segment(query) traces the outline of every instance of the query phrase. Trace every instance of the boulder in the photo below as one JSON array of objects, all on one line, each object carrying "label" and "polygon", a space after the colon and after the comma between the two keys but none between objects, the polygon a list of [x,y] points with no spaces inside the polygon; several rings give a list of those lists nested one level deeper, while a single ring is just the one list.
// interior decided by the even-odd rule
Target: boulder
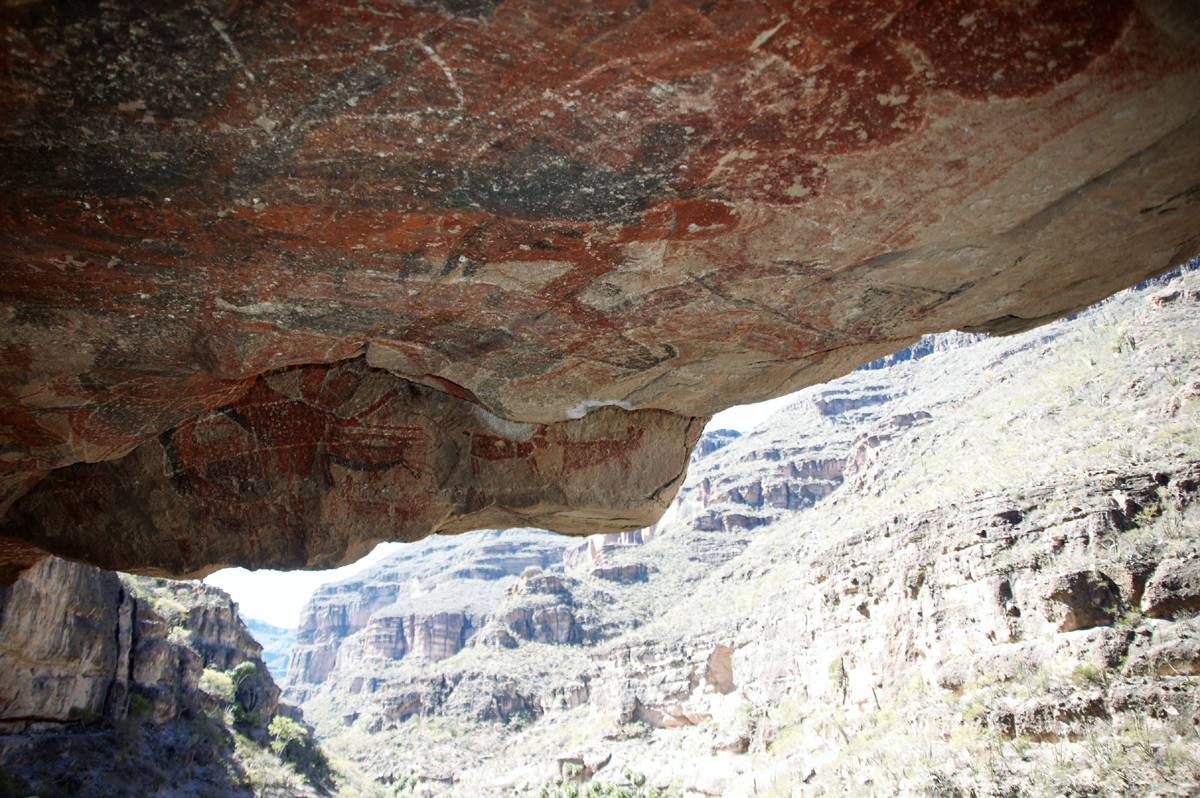
[{"label": "boulder", "polygon": [[647,581],[649,571],[647,566],[643,563],[628,563],[620,565],[606,565],[593,568],[588,574],[592,577],[609,581],[624,583]]},{"label": "boulder", "polygon": [[1103,573],[1087,570],[1060,575],[1051,581],[1047,598],[1052,621],[1057,624],[1057,632],[1067,632],[1111,624],[1121,612],[1120,588]]},{"label": "boulder", "polygon": [[1187,560],[1169,559],[1159,564],[1145,586],[1141,601],[1142,614],[1151,617],[1168,617],[1180,612],[1194,612],[1200,609],[1200,560],[1192,559]]}]

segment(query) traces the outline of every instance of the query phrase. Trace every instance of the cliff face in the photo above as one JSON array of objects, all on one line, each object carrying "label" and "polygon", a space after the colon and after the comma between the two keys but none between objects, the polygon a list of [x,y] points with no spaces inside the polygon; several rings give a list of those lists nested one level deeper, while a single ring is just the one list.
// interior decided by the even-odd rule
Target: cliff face
[{"label": "cliff face", "polygon": [[152,720],[162,724],[206,702],[200,683],[205,669],[228,671],[245,662],[254,663],[257,675],[240,683],[244,705],[269,719],[275,712],[279,693],[261,660],[261,648],[238,618],[236,606],[225,593],[197,582],[178,585],[169,581],[126,576],[52,558],[39,563],[12,587],[0,589],[0,663],[6,676],[0,689],[0,722],[8,732],[28,727],[47,728],[91,715],[117,720],[126,718],[131,694],[149,702]]},{"label": "cliff face", "polygon": [[[48,553],[124,570],[195,577],[219,566],[330,567],[358,558],[380,540],[534,524],[572,534],[630,531],[651,524],[671,500],[704,419],[720,409],[824,382],[941,330],[1013,334],[1059,318],[1197,254],[1200,168],[1200,38],[1190,0],[1029,1],[737,0],[718,5],[639,0],[557,4],[534,0],[418,0],[378,5],[187,0],[163,6],[117,0],[100,4],[6,3],[0,11],[5,130],[0,168],[0,395],[0,577],[7,579]],[[721,528],[750,528],[759,516],[747,511]]]},{"label": "cliff face", "polygon": [[551,532],[519,530],[477,532],[416,544],[350,580],[317,589],[303,610],[284,685],[296,701],[307,695],[311,685],[319,685],[337,668],[345,669],[366,659],[398,660],[407,656],[436,661],[457,653],[486,621],[489,612],[499,605],[512,579],[529,568],[561,567],[564,540]]},{"label": "cliff face", "polygon": [[150,699],[153,720],[161,723],[197,709],[208,701],[202,682],[206,670],[231,671],[244,662],[252,662],[254,675],[238,682],[236,697],[244,710],[257,712],[265,723],[275,714],[280,693],[261,658],[261,647],[238,617],[236,606],[226,593],[198,582],[178,583],[171,580],[127,577],[126,584],[134,596],[132,611],[132,646],[129,656],[131,678],[129,690]]},{"label": "cliff face", "polygon": [[5,674],[0,691],[0,728],[9,731],[40,723],[66,723],[73,709],[123,718],[132,640],[132,600],[127,596],[116,573],[49,558],[38,564],[11,587],[0,587],[0,671]]},{"label": "cliff face", "polygon": [[[529,571],[513,583],[501,605],[461,653],[416,669],[401,662],[331,674],[304,705],[331,744],[362,746],[358,759],[385,774],[448,771],[455,777],[427,789],[449,795],[553,792],[558,761],[589,762],[588,778],[621,784],[625,767],[689,795],[869,794],[879,784],[900,795],[1190,795],[1200,788],[1200,747],[1197,743],[1200,585],[1200,340],[1196,336],[1200,289],[1194,272],[1165,287],[1125,294],[1070,321],[1010,339],[977,340],[850,374],[833,386],[806,391],[765,425],[694,460],[691,475],[664,519],[640,541],[596,537],[566,553],[573,567],[562,574]],[[768,504],[769,485],[830,477],[829,469],[800,464],[837,462],[841,479],[825,499],[799,509]],[[758,525],[709,529],[697,519],[755,517]],[[568,615],[585,633],[568,634]]]},{"label": "cliff face", "polygon": [[236,604],[223,591],[201,584],[119,574],[48,557],[27,571],[14,585],[0,590],[0,793],[18,795],[70,795],[82,798],[132,798],[169,793],[184,798],[328,793],[334,784],[329,767],[297,708],[279,703],[280,692],[261,659],[261,649],[239,617]]}]

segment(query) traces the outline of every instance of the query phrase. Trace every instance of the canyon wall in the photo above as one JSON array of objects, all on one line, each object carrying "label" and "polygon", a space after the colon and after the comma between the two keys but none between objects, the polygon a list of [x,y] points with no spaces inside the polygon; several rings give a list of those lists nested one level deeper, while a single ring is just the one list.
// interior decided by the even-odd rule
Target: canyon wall
[{"label": "canyon wall", "polygon": [[81,798],[140,798],[167,793],[184,798],[334,794],[338,788],[330,763],[315,741],[298,708],[279,702],[280,692],[262,659],[262,650],[239,616],[237,605],[222,591],[203,584],[120,574],[48,557],[29,569],[10,587],[0,588],[0,793],[7,795],[69,795]]},{"label": "canyon wall", "polygon": [[[358,746],[355,758],[383,780],[413,777],[429,795],[554,794],[563,762],[584,763],[581,779],[632,790],[630,773],[643,773],[649,786],[692,796],[856,794],[1036,796],[1185,796],[1199,790],[1200,558],[1200,338],[1200,276],[1193,271],[1168,284],[1126,293],[1071,320],[1007,339],[971,340],[902,357],[802,393],[760,427],[693,458],[689,476],[667,514],[646,536],[596,536],[565,552],[572,566],[561,574],[531,570],[518,577],[462,652],[437,661],[379,658],[345,663],[307,693],[304,708],[331,745]],[[768,504],[769,485],[797,480],[792,471],[831,481],[832,468],[802,463],[837,463],[840,478],[823,499],[799,508]]]},{"label": "canyon wall", "polygon": [[407,656],[436,661],[458,652],[486,621],[489,613],[499,606],[513,579],[529,569],[560,567],[566,542],[559,536],[542,530],[512,529],[503,531],[487,530],[449,538],[435,537],[413,545],[348,580],[318,588],[303,609],[284,684],[292,700],[301,700],[336,668],[367,660],[397,660]]},{"label": "canyon wall", "polygon": [[230,671],[245,661],[254,664],[254,675],[241,681],[238,687],[243,705],[269,720],[277,708],[279,693],[260,657],[261,648],[242,623],[232,600],[223,592],[199,583],[182,583],[126,576],[52,558],[41,561],[11,587],[0,588],[0,665],[5,677],[0,685],[0,730],[9,733],[26,729],[51,729],[97,716],[120,721],[128,715],[131,695],[140,696],[148,718],[160,724],[198,710],[209,700],[200,685],[205,670]]}]

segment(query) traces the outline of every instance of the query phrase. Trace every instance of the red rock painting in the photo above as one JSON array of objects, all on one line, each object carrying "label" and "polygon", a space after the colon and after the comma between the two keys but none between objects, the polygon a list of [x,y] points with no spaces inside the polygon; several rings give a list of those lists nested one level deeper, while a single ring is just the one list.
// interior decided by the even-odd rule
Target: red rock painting
[{"label": "red rock painting", "polygon": [[[575,456],[530,437],[508,452],[389,410],[415,382],[510,423],[552,426],[608,405],[696,418],[834,377],[930,332],[954,329],[1007,333],[1047,322],[1182,261],[1200,251],[1200,148],[1200,26],[1183,0],[793,0],[551,2],[547,0],[414,0],[410,2],[178,3],[159,8],[118,0],[100,5],[25,3],[0,8],[0,503],[9,514],[48,478],[79,518],[116,540],[128,533],[66,479],[145,481],[111,462],[177,457],[176,481],[198,497],[175,526],[218,524],[223,508],[243,502],[295,539],[368,515],[384,536],[409,535],[432,508],[369,497],[393,474],[428,481],[429,506],[492,507],[491,476],[513,467],[541,486],[569,479]],[[394,395],[344,418],[333,378],[355,357],[395,378]],[[684,425],[653,445],[650,430],[621,420],[604,437],[676,451]],[[472,477],[446,488],[428,471],[448,450],[480,452],[462,460]],[[619,494],[637,467],[610,458],[610,520],[625,512]],[[321,485],[321,501],[296,498],[294,484]],[[280,562],[315,564],[297,541]],[[313,379],[280,393],[282,372]],[[179,560],[197,571],[204,545]]]}]

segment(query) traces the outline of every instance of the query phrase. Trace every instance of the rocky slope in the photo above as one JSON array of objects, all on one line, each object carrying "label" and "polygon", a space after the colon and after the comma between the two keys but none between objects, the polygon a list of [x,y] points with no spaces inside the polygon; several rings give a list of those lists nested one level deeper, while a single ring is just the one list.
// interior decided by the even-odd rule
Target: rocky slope
[{"label": "rocky slope", "polygon": [[14,585],[0,590],[0,795],[144,796],[296,795],[324,791],[332,776],[300,720],[299,709],[278,703],[280,694],[261,657],[261,649],[239,617],[236,604],[222,591],[199,583],[123,575],[49,557],[25,573]]},{"label": "rocky slope", "polygon": [[201,576],[221,566],[325,568],[355,560],[379,541],[502,526],[538,525],[572,534],[630,531],[650,524],[669,502],[703,419],[720,409],[821,383],[933,333],[952,329],[1009,334],[1047,323],[1194,256],[1200,248],[1200,29],[1192,0],[854,0],[731,0],[715,4],[661,0],[436,0],[260,3],[240,0],[17,2],[0,5],[0,434],[0,574],[5,580],[47,554],[155,575]]},{"label": "rocky slope", "polygon": [[[962,340],[954,348],[855,372],[835,384],[807,390],[767,424],[698,456],[668,516],[640,540],[597,537],[567,552],[570,569],[523,572],[469,643],[451,657],[349,661],[306,695],[305,709],[330,748],[356,758],[383,789],[423,795],[562,794],[563,763],[585,763],[576,773],[614,791],[641,772],[651,785],[690,795],[1134,795],[1193,795],[1200,787],[1200,626],[1200,324],[1200,275],[1191,272],[1168,285],[1124,294],[1073,319],[1009,339]],[[612,624],[595,637],[573,637],[565,620],[591,611]]]}]

